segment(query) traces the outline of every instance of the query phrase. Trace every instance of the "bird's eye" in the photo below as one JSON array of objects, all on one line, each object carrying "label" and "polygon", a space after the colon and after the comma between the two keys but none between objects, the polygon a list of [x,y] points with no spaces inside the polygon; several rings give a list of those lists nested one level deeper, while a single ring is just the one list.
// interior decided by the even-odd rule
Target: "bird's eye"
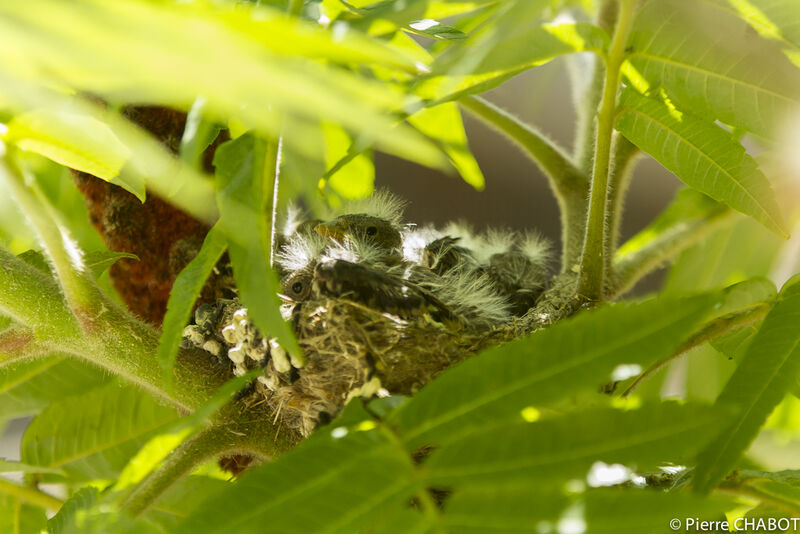
[{"label": "bird's eye", "polygon": [[377,227],[373,226],[369,226],[368,228],[367,226],[366,232],[368,236],[373,236],[377,234]]},{"label": "bird's eye", "polygon": [[295,282],[292,286],[292,291],[296,293],[297,294],[301,293],[303,289],[303,283],[301,282]]}]

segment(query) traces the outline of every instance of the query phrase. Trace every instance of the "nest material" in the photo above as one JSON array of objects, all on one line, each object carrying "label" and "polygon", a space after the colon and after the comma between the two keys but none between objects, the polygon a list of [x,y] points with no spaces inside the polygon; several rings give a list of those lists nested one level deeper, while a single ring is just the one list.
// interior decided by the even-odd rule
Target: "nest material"
[{"label": "nest material", "polygon": [[265,371],[256,382],[254,402],[266,402],[274,414],[276,426],[301,438],[309,435],[316,427],[329,421],[353,398],[394,394],[411,395],[441,371],[485,347],[511,339],[520,334],[524,326],[521,319],[495,327],[476,328],[458,327],[432,322],[423,316],[412,320],[405,320],[349,300],[318,297],[285,309],[292,319],[299,344],[308,361],[301,369],[291,365],[282,349],[262,336],[247,319],[246,312],[237,299],[219,301],[216,308],[208,307],[197,309],[195,325],[186,328],[185,337],[187,343],[203,347],[224,362],[230,358],[238,368],[237,374],[260,367]]}]

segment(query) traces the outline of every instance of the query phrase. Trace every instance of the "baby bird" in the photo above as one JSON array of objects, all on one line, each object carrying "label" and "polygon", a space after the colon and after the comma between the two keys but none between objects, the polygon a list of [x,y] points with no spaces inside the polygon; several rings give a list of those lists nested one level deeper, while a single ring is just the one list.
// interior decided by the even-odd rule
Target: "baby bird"
[{"label": "baby bird", "polygon": [[343,247],[354,249],[361,249],[361,253],[369,253],[368,249],[373,249],[376,254],[371,256],[371,260],[378,260],[385,264],[395,264],[402,260],[403,236],[402,216],[405,203],[387,191],[377,191],[367,199],[351,202],[343,207],[342,214],[330,221],[318,224],[314,228],[317,233]]}]

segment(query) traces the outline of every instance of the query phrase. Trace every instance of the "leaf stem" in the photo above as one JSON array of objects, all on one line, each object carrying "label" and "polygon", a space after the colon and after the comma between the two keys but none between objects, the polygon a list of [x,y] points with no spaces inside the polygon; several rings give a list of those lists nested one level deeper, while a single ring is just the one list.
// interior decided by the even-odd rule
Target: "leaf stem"
[{"label": "leaf stem", "polygon": [[720,209],[713,211],[700,219],[679,221],[671,228],[662,232],[658,236],[635,251],[624,255],[617,254],[614,258],[614,280],[609,284],[607,298],[612,299],[617,298],[633,288],[637,282],[645,276],[665,263],[673,259],[679,254],[718,228],[733,223],[737,218],[737,213],[725,206]]},{"label": "leaf stem", "polygon": [[765,317],[772,307],[771,304],[759,304],[748,310],[715,319],[681,345],[674,353],[667,358],[655,363],[638,376],[630,386],[623,392],[622,397],[627,397],[646,379],[656,373],[670,362],[694,348],[723,335],[737,328],[756,322]]},{"label": "leaf stem", "polygon": [[459,100],[459,104],[474,115],[505,136],[520,148],[532,159],[547,177],[558,203],[561,215],[562,233],[562,272],[576,263],[580,249],[585,213],[585,198],[588,191],[588,180],[563,149],[535,129],[504,110],[480,97],[468,96]]},{"label": "leaf stem", "polygon": [[607,278],[614,278],[613,264],[614,254],[619,245],[620,230],[623,217],[626,194],[632,180],[636,163],[643,154],[638,148],[619,133],[615,131],[612,144],[614,166],[610,173],[607,208],[609,223],[606,239],[608,240],[605,257]]},{"label": "leaf stem", "polygon": [[602,300],[605,280],[605,249],[607,244],[605,237],[609,171],[611,164],[611,146],[620,70],[625,54],[625,46],[632,22],[635,0],[619,0],[619,13],[606,63],[605,76],[601,103],[597,118],[597,130],[594,162],[590,192],[589,209],[585,235],[578,288],[578,294],[591,301]]},{"label": "leaf stem", "polygon": [[57,511],[64,503],[59,499],[36,489],[15,484],[1,477],[0,478],[0,494],[9,495],[16,498],[25,503],[49,510]]}]

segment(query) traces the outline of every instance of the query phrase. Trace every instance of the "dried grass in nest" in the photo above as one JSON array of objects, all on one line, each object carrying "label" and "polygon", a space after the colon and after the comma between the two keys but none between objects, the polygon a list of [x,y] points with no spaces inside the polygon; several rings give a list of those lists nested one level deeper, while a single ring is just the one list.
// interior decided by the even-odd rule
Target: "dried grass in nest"
[{"label": "dried grass in nest", "polygon": [[495,327],[481,329],[449,328],[422,316],[412,321],[405,321],[393,315],[380,312],[350,301],[320,298],[304,302],[293,311],[298,341],[307,359],[307,365],[293,373],[278,373],[271,362],[265,367],[265,376],[256,387],[275,414],[275,422],[282,430],[306,436],[318,426],[334,417],[350,399],[361,395],[370,396],[383,387],[382,393],[412,395],[441,371],[485,347],[512,339],[521,333],[522,320]]}]

